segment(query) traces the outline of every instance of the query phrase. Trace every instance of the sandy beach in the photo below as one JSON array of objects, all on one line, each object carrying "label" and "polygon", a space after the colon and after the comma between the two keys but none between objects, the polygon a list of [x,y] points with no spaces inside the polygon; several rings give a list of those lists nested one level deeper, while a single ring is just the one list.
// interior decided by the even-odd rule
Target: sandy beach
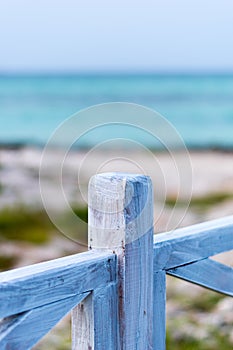
[{"label": "sandy beach", "polygon": [[[229,194],[229,201],[214,204],[206,214],[206,219],[214,218],[229,215],[233,212],[232,202],[230,197],[233,193],[233,152],[207,151],[190,151],[188,155],[181,152],[170,154],[161,152],[155,153],[138,150],[134,151],[124,149],[119,151],[107,150],[101,152],[77,151],[70,151],[65,158],[62,151],[56,150],[51,150],[47,152],[43,165],[44,170],[41,179],[43,186],[49,193],[49,199],[48,206],[58,207],[63,204],[58,202],[58,180],[62,182],[66,197],[70,204],[87,205],[87,185],[91,176],[97,173],[112,171],[116,171],[136,173],[142,173],[151,176],[153,182],[155,207],[165,203],[166,199],[176,199],[188,202],[191,198],[203,198],[212,194]],[[26,147],[18,150],[0,149],[0,208],[8,206],[22,205],[37,207],[42,207],[39,183],[39,174],[42,155],[42,149]],[[182,225],[199,221],[197,217],[189,217],[190,211],[185,218]],[[62,175],[57,174],[62,168]]]}]

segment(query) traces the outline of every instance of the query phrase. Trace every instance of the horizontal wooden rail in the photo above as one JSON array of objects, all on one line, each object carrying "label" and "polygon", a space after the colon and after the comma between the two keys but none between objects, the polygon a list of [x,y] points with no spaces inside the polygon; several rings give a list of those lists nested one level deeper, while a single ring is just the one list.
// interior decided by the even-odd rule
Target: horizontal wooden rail
[{"label": "horizontal wooden rail", "polygon": [[187,265],[179,266],[178,268],[170,269],[166,272],[171,275],[185,280],[194,283],[223,294],[233,297],[233,268],[230,267],[210,259],[205,259]]},{"label": "horizontal wooden rail", "polygon": [[94,290],[105,289],[115,285],[117,280],[116,256],[108,251],[90,251],[88,252],[79,254],[21,268],[6,272],[0,274],[0,318],[4,317],[0,324],[0,349],[13,349],[21,350],[29,349],[51,329],[55,324]]},{"label": "horizontal wooden rail", "polygon": [[116,256],[108,251],[91,251],[79,254],[33,265],[1,273],[0,276],[0,318],[20,313],[41,306],[65,299],[80,294],[92,291],[97,288],[106,286],[110,282],[116,281]]},{"label": "horizontal wooden rail", "polygon": [[155,235],[154,238],[154,271],[167,270],[206,258],[222,252],[228,251],[233,249],[233,216],[223,218],[179,229],[176,230],[170,233],[169,232]]},{"label": "horizontal wooden rail", "polygon": [[16,315],[5,318],[1,321],[0,328],[0,350],[6,350],[10,349],[15,350],[22,350],[29,349],[43,337],[52,328],[56,325],[59,320],[65,316],[68,312],[85,298],[90,293],[82,293],[56,302],[44,305]]}]

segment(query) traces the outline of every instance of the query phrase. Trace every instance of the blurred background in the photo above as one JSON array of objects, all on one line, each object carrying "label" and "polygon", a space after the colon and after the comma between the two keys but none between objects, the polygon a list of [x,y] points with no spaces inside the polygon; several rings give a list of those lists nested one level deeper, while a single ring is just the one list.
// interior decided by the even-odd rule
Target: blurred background
[{"label": "blurred background", "polygon": [[[183,139],[190,154],[193,177],[188,185],[192,186],[192,198],[187,212],[187,199],[186,195],[177,202],[178,192],[177,183],[172,181],[174,168],[169,152],[161,148],[146,134],[140,142],[151,151],[165,174],[167,186],[163,191],[155,190],[155,232],[164,231],[170,214],[176,203],[175,214],[182,217],[180,227],[232,214],[233,206],[233,3],[229,0],[219,2],[194,0],[160,1],[118,1],[117,5],[101,0],[96,3],[88,1],[78,3],[74,0],[60,1],[51,0],[34,3],[28,0],[9,0],[0,4],[0,223],[0,267],[1,271],[86,250],[87,225],[87,204],[85,200],[88,180],[96,171],[121,170],[137,172],[139,168],[150,176],[156,171],[150,154],[118,143],[111,147],[90,152],[100,141],[93,133],[80,141],[77,147],[70,150],[64,168],[63,180],[66,187],[66,193],[74,212],[83,220],[78,228],[75,241],[63,236],[49,218],[42,204],[39,186],[39,169],[43,148],[58,125],[71,115],[92,105],[110,102],[129,102],[143,105],[157,111],[172,123]],[[168,278],[167,329],[167,349],[233,349],[233,300],[192,285]],[[70,348],[69,318],[65,318],[35,349],[65,350]],[[51,206],[56,205],[56,167],[52,165],[62,148],[62,144],[50,150],[50,160],[46,175],[47,187],[52,199]],[[233,258],[231,252],[218,258],[223,262],[233,265]],[[108,130],[109,138],[121,137],[121,129]],[[128,161],[111,162],[111,158],[124,156]],[[156,207],[163,207],[162,215],[157,218]],[[77,172],[81,169],[84,175],[77,179]],[[160,187],[159,177],[154,188]],[[65,222],[69,213],[63,212]]]}]

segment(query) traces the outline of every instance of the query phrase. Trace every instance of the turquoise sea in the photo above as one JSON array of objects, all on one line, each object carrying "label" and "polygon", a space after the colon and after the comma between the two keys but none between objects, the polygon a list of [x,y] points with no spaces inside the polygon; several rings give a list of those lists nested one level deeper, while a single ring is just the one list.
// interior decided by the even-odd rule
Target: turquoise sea
[{"label": "turquoise sea", "polygon": [[[233,75],[228,74],[220,75],[165,75],[147,74],[145,75],[66,75],[40,76],[0,76],[0,145],[25,144],[33,144],[42,145],[46,143],[50,135],[59,124],[74,113],[86,107],[101,103],[122,101],[137,103],[156,110],[169,120],[175,127],[182,137],[189,148],[208,148],[233,149]],[[91,139],[86,141],[85,146],[92,146],[95,142],[92,135]]]}]

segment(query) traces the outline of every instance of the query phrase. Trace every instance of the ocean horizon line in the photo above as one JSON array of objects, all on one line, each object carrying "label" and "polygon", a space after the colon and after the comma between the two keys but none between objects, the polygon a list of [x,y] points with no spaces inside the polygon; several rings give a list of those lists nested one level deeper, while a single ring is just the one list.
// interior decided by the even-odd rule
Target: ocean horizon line
[{"label": "ocean horizon line", "polygon": [[0,78],[57,78],[55,77],[64,78],[79,78],[77,77],[84,78],[106,78],[139,77],[175,77],[173,78],[182,77],[192,78],[199,77],[233,77],[233,71],[204,71],[199,71],[90,71],[92,72],[86,71],[47,71],[40,71],[16,72],[0,71]]},{"label": "ocean horizon line", "polygon": [[[31,148],[44,149],[46,143],[34,141],[28,142],[30,141],[10,141],[8,142],[0,141],[0,150],[18,150],[26,148]],[[204,151],[229,153],[233,153],[233,144],[231,145],[210,144],[208,145],[185,144],[185,146],[189,152],[196,151]],[[84,151],[92,149],[94,145],[88,145],[82,144],[84,145],[73,145],[70,149],[75,151],[76,150]],[[157,152],[165,152],[168,150],[164,147],[160,147],[146,146],[150,151]],[[56,145],[50,146],[50,148],[56,150],[64,148],[66,146],[58,144],[60,145]],[[174,146],[173,150],[178,151],[183,150],[178,147]],[[129,147],[129,150],[133,150],[133,147]],[[110,151],[111,147],[108,147]]]}]

